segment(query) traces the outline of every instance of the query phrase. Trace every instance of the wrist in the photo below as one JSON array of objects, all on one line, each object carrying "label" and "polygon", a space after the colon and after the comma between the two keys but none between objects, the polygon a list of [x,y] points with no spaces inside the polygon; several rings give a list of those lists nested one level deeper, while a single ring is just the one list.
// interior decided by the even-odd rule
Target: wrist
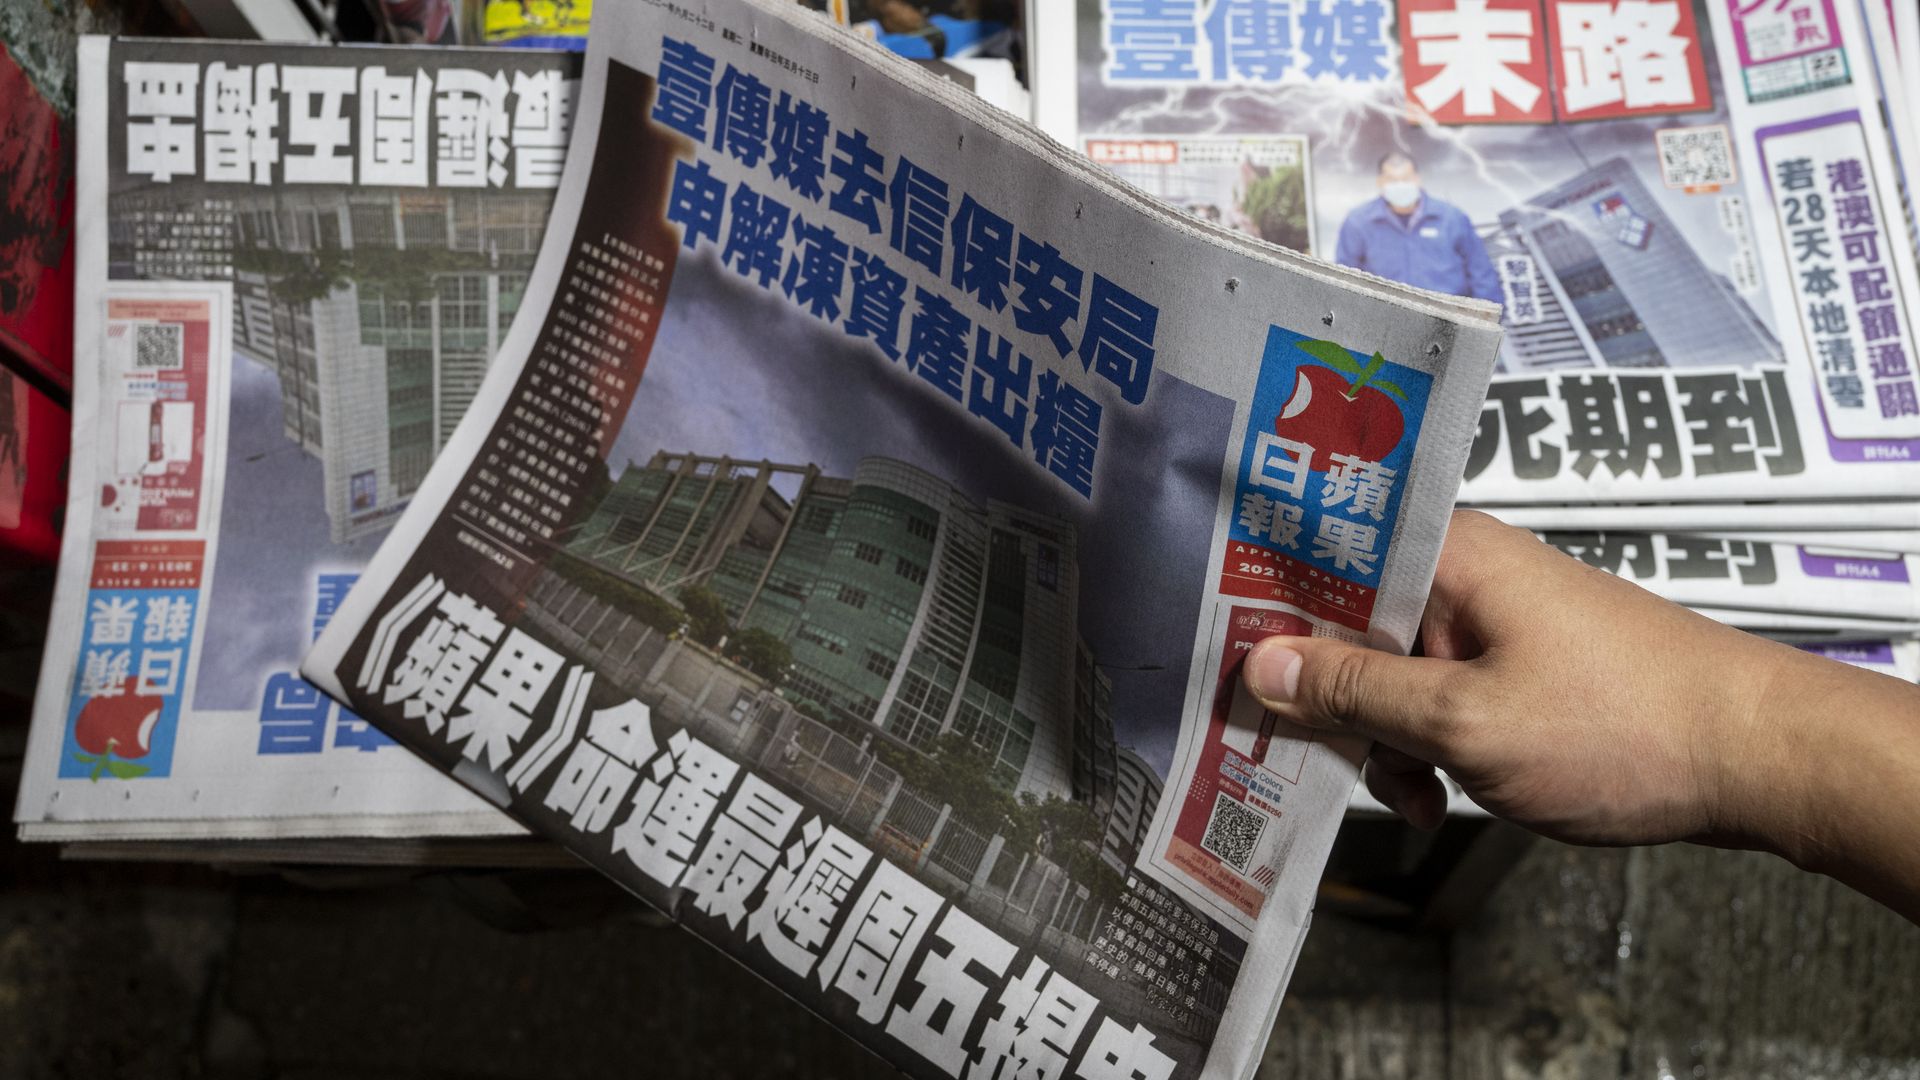
[{"label": "wrist", "polygon": [[1729,683],[1716,697],[1719,703],[1701,751],[1711,780],[1706,789],[1707,842],[1721,846],[1767,850],[1808,869],[1818,863],[1825,843],[1817,826],[1820,804],[1816,796],[1837,743],[1808,720],[1820,716],[1816,702],[1828,695],[1826,663],[1792,648],[1750,638],[1751,653],[1730,657],[1719,668]]}]

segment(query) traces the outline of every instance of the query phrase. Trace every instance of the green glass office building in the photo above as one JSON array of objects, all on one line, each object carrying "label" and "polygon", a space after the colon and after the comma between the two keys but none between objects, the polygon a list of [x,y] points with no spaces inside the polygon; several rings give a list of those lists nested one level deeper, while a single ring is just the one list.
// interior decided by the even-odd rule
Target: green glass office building
[{"label": "green glass office building", "polygon": [[848,730],[864,730],[925,752],[944,734],[969,738],[992,755],[995,775],[1010,791],[1109,802],[1114,753],[1105,682],[1077,636],[1078,572],[1076,534],[1068,521],[999,502],[978,503],[938,477],[895,459],[863,459],[851,478],[826,477],[810,466],[659,453],[646,466],[630,465],[568,543],[569,551],[634,582],[670,595],[698,583],[721,597],[737,627],[762,629],[787,643],[794,659],[782,692]]}]

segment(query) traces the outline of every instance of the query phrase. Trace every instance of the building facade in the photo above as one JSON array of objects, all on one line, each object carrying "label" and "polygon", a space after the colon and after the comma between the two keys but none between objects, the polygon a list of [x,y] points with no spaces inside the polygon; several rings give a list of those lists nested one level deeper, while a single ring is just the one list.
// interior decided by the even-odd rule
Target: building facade
[{"label": "building facade", "polygon": [[1073,797],[1091,808],[1103,820],[1110,814],[1113,805],[1118,771],[1118,752],[1114,738],[1111,712],[1112,680],[1083,641],[1076,650],[1074,688]]},{"label": "building facade", "polygon": [[292,189],[238,199],[234,214],[235,346],[274,369],[280,378],[285,435],[290,441],[321,461],[332,540],[338,544],[383,529],[403,509],[474,396],[520,304],[545,223],[549,199],[544,195],[483,191]]},{"label": "building facade", "polygon": [[689,583],[712,586],[732,604],[744,605],[747,596],[762,586],[769,556],[788,542],[796,523],[793,503],[774,487],[782,477],[797,479],[802,495],[814,493],[816,504],[847,485],[820,477],[812,466],[792,466],[660,452],[645,466],[630,465],[588,518],[565,543],[569,551],[627,579],[667,593]]},{"label": "building facade", "polygon": [[1566,367],[1612,368],[1742,366],[1781,362],[1782,347],[1721,270],[1708,265],[1669,218],[1627,160],[1616,156],[1500,215],[1498,230],[1486,238],[1489,254],[1498,263],[1502,253],[1521,253],[1531,258],[1538,319],[1511,327],[1501,350],[1506,371],[1519,372]]},{"label": "building facade", "polygon": [[1069,522],[1000,502],[976,503],[944,480],[894,459],[863,459],[850,479],[822,476],[815,467],[660,453],[644,466],[630,465],[566,545],[569,552],[636,583],[669,593],[697,584],[713,590],[739,629],[756,628],[784,641],[793,655],[784,693],[848,729],[865,729],[925,753],[944,736],[964,737],[991,754],[994,777],[1009,790],[1044,797],[1093,796],[1101,775],[1111,775],[1112,733],[1105,701],[1110,690],[1079,639],[1077,537]]},{"label": "building facade", "polygon": [[1118,751],[1115,792],[1100,855],[1115,870],[1123,872],[1134,864],[1144,848],[1163,790],[1163,782],[1153,768],[1130,748]]}]

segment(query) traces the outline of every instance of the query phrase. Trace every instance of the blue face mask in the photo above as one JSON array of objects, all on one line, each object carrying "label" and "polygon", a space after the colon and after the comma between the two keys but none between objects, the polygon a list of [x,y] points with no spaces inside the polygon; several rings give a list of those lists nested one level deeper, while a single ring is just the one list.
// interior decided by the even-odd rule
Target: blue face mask
[{"label": "blue face mask", "polygon": [[1421,197],[1421,189],[1417,182],[1409,181],[1397,181],[1388,183],[1382,186],[1382,195],[1391,207],[1400,210],[1407,210],[1417,205]]}]

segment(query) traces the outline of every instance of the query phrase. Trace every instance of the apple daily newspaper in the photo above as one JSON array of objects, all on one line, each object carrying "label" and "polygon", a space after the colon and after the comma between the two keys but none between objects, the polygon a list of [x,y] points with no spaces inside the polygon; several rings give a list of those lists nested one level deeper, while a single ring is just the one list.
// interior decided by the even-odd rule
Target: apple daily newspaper
[{"label": "apple daily newspaper", "polygon": [[914,1076],[997,1075],[1002,1068],[1100,1078],[1251,1075],[1303,938],[1320,874],[1364,748],[1281,726],[1237,689],[1243,651],[1271,633],[1336,635],[1402,653],[1412,644],[1499,342],[1494,309],[1327,266],[1167,208],[1030,128],[792,4],[772,0],[658,0],[597,10],[566,169],[526,297],[468,413],[301,668],[308,679],[533,831],[554,839]]},{"label": "apple daily newspaper", "polygon": [[534,50],[406,49],[86,37],[79,48],[76,263],[77,312],[72,474],[57,588],[16,814],[23,838],[35,840],[513,833],[517,827],[296,676],[306,648],[404,507],[469,403],[522,295],[561,175],[578,57]]},{"label": "apple daily newspaper", "polygon": [[[1062,0],[1063,33],[1035,37],[1035,95],[1052,132],[1180,207],[1287,246],[1428,288],[1502,301],[1506,337],[1461,496],[1477,506],[1721,502],[1771,528],[1791,520],[1790,503],[1745,508],[1741,500],[1857,500],[1908,497],[1920,487],[1920,365],[1914,364],[1915,253],[1902,183],[1916,158],[1903,87],[1888,78],[1887,36],[1869,33],[1860,0],[1632,0],[1358,0],[1340,4],[1108,0]],[[1641,524],[1615,516],[1608,527],[1685,528],[1677,516]]]}]

